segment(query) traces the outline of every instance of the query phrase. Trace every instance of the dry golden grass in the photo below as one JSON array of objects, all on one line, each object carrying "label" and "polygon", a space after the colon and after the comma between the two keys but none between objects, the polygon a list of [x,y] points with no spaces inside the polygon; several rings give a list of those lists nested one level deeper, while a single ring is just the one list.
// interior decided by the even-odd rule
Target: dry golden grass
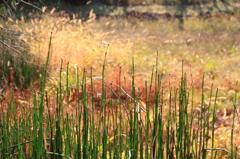
[{"label": "dry golden grass", "polygon": [[[132,56],[134,58],[136,77],[139,87],[144,86],[144,81],[150,79],[152,68],[155,63],[157,50],[159,53],[159,57],[158,71],[163,74],[163,83],[165,87],[168,87],[170,81],[172,87],[177,86],[181,76],[182,71],[182,60],[184,60],[184,70],[187,74],[188,79],[192,82],[197,94],[200,94],[202,77],[205,72],[205,83],[206,91],[209,91],[212,83],[215,88],[219,88],[219,96],[227,97],[229,91],[238,91],[239,87],[235,84],[240,78],[239,68],[240,68],[239,58],[240,39],[238,33],[239,23],[239,15],[234,16],[229,19],[213,17],[212,19],[201,20],[193,18],[186,20],[184,26],[185,30],[179,30],[178,25],[179,23],[177,19],[169,21],[161,19],[158,21],[141,21],[137,19],[115,19],[101,18],[95,21],[93,12],[87,23],[77,19],[71,20],[68,18],[55,18],[48,16],[44,16],[40,19],[35,19],[10,26],[25,33],[21,35],[29,44],[33,53],[40,56],[46,57],[47,55],[50,33],[53,32],[51,52],[51,72],[58,74],[56,70],[60,68],[61,59],[63,59],[64,68],[69,61],[71,66],[77,66],[81,69],[86,68],[88,72],[91,66],[96,74],[101,72],[104,54],[109,43],[107,59],[107,79],[110,84],[116,81],[115,75],[121,65],[122,69],[122,77],[125,76],[131,80]],[[231,101],[218,102],[220,107],[233,106]],[[26,34],[34,35],[35,37],[24,35]],[[194,99],[198,103],[199,99]],[[75,74],[73,69],[72,74]]]},{"label": "dry golden grass", "polygon": [[[107,66],[113,70],[118,69],[121,65],[127,76],[131,72],[132,62],[132,57],[134,57],[136,77],[142,80],[149,80],[151,74],[152,66],[155,65],[156,52],[159,51],[159,63],[158,68],[159,72],[163,74],[166,81],[173,80],[172,77],[180,77],[181,71],[182,60],[184,60],[184,66],[189,78],[193,77],[192,79],[194,84],[197,89],[201,89],[201,84],[202,74],[205,73],[206,85],[209,87],[213,82],[215,87],[221,88],[222,92],[221,96],[226,96],[228,91],[233,90],[238,90],[234,83],[240,79],[239,68],[240,68],[239,57],[240,39],[238,34],[239,22],[239,15],[217,18],[219,17],[213,17],[209,19],[202,19],[192,18],[185,20],[184,27],[185,30],[179,30],[179,23],[177,19],[168,21],[161,19],[158,21],[143,21],[136,19],[117,19],[101,18],[98,20],[94,20],[95,17],[92,11],[88,21],[84,23],[80,20],[75,19],[71,20],[67,17],[63,18],[59,17],[57,19],[50,16],[43,16],[39,19],[34,19],[11,25],[11,27],[26,33],[21,35],[29,44],[33,53],[41,56],[46,57],[48,48],[50,33],[53,32],[53,37],[51,51],[51,66],[53,72],[60,67],[61,59],[64,61],[64,66],[68,61],[72,65],[76,65],[82,69],[93,67],[96,73],[101,69],[103,57],[109,43],[107,62]],[[114,73],[114,71],[109,71],[109,76]],[[34,35],[35,37],[24,35],[26,34]]]}]

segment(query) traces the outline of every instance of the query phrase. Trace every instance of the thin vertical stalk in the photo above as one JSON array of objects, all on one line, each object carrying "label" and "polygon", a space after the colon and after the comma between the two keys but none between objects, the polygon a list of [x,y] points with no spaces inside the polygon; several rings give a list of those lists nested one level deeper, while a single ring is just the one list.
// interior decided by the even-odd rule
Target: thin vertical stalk
[{"label": "thin vertical stalk", "polygon": [[83,159],[88,159],[89,157],[89,153],[88,151],[89,147],[88,136],[89,134],[88,129],[89,131],[88,126],[89,121],[88,116],[89,115],[88,112],[87,98],[86,81],[86,70],[84,69],[83,77],[82,82],[82,95],[83,111],[84,111],[83,114],[83,131],[82,129],[83,133],[82,138],[83,143],[82,147],[83,145]]},{"label": "thin vertical stalk", "polygon": [[235,156],[236,151],[236,147],[235,147],[234,143],[233,139],[234,141],[234,131],[235,123],[236,109],[237,94],[236,92],[235,94],[233,104],[234,109],[233,110],[233,117],[232,122],[231,137],[231,159],[233,159],[236,155]]},{"label": "thin vertical stalk", "polygon": [[[218,90],[217,88],[215,96],[214,105],[212,117],[212,149],[214,148],[214,141],[215,127],[216,112],[217,110],[217,98]],[[211,153],[211,158],[215,158],[213,152],[213,150]]]},{"label": "thin vertical stalk", "polygon": [[105,79],[105,74],[106,62],[106,58],[108,50],[109,45],[107,45],[107,48],[105,52],[103,65],[102,72],[102,95],[101,99],[102,115],[102,157],[100,158],[105,159],[107,156],[107,140],[106,123],[106,96]]}]

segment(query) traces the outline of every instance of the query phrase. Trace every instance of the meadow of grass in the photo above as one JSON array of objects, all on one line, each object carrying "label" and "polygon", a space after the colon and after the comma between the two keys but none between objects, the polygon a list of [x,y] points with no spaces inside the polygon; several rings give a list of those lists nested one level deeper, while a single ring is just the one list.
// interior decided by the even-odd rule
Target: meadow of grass
[{"label": "meadow of grass", "polygon": [[34,54],[46,57],[48,41],[46,39],[53,30],[52,51],[50,62],[52,70],[59,68],[61,59],[64,59],[64,65],[68,62],[72,65],[76,64],[83,69],[91,67],[95,69],[101,68],[99,61],[103,58],[104,46],[109,43],[109,50],[108,67],[118,69],[121,65],[127,74],[130,69],[132,56],[135,58],[135,67],[137,74],[142,80],[150,79],[148,73],[153,67],[157,50],[159,53],[159,63],[158,68],[166,77],[171,76],[180,75],[181,69],[181,61],[184,60],[189,74],[193,74],[195,84],[199,85],[201,78],[201,74],[206,73],[207,82],[209,87],[214,80],[214,85],[230,91],[234,87],[234,83],[239,80],[239,37],[238,33],[239,29],[239,15],[216,18],[204,19],[192,18],[185,20],[184,26],[184,30],[179,30],[179,23],[177,19],[168,21],[163,19],[158,21],[140,21],[137,19],[113,19],[103,18],[94,21],[94,13],[87,22],[83,23],[79,20],[75,19],[68,22],[69,19],[58,20],[51,17],[43,17],[43,19],[34,19],[30,21],[19,24],[12,25],[13,28],[19,29],[28,34],[34,35],[34,37],[22,35],[32,48],[31,50]]},{"label": "meadow of grass", "polygon": [[15,88],[14,80],[1,97],[1,117],[0,121],[1,135],[0,145],[1,158],[129,158],[238,158],[239,150],[239,130],[238,111],[239,99],[237,82],[239,78],[239,15],[226,15],[222,17],[214,17],[207,19],[190,18],[184,20],[184,30],[179,29],[179,19],[151,21],[147,21],[136,19],[110,19],[105,17],[95,20],[95,12],[90,12],[88,21],[83,22],[78,19],[71,19],[64,17],[56,18],[44,15],[40,18],[30,19],[17,22],[9,21],[0,25],[22,32],[21,39],[29,44],[31,53],[46,59],[46,64],[41,63],[42,69],[39,81],[35,81],[39,86],[34,85],[26,92]]}]

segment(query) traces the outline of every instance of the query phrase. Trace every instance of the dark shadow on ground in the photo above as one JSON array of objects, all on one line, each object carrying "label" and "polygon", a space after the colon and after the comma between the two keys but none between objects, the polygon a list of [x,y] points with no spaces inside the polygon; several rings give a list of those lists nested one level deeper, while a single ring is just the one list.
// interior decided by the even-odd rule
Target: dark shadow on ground
[{"label": "dark shadow on ground", "polygon": [[[82,6],[74,5],[67,3],[60,2],[60,0],[50,0],[52,1],[46,0],[33,0],[35,1],[31,1],[34,6],[25,4],[22,2],[18,5],[15,16],[19,19],[22,15],[23,16],[27,18],[25,19],[32,18],[31,16],[36,15],[42,15],[41,9],[43,6],[47,6],[47,8],[46,12],[50,12],[54,7],[58,13],[56,16],[63,15],[69,16],[71,20],[72,19],[74,14],[76,18],[79,18],[87,20],[89,16],[90,11],[92,11],[98,15],[102,16],[103,15],[113,15],[111,14],[119,8],[117,7],[121,7],[123,14],[125,15],[129,13],[129,10],[131,10],[131,6],[124,6],[108,5],[98,2],[90,3],[87,5]],[[216,11],[222,13],[231,13],[235,11],[237,11],[237,9],[234,5],[234,3],[229,3],[225,1],[215,1],[210,5],[205,5],[204,3],[204,11],[202,8],[203,5],[199,3],[198,4],[188,5],[181,5],[177,4],[173,5],[165,5],[166,14],[167,13],[169,13],[169,15],[179,20],[179,24],[178,28],[181,30],[184,30],[184,19],[193,16],[188,14],[188,10],[190,7],[198,12],[197,16],[202,17],[211,17],[212,12]],[[171,7],[175,7],[176,9],[175,13],[172,13],[168,12],[169,8],[173,8]],[[147,14],[151,14],[151,12],[147,12]],[[37,6],[40,9],[36,9]],[[133,9],[135,7],[133,6],[132,6]],[[221,7],[219,7],[220,5],[221,3]],[[138,11],[141,12],[141,10]]]}]

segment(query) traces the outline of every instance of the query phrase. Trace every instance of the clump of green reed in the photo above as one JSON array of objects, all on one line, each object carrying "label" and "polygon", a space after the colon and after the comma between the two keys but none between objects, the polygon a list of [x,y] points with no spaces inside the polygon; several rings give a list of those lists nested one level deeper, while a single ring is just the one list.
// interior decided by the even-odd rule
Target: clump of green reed
[{"label": "clump of green reed", "polygon": [[1,54],[0,67],[0,76],[1,80],[0,82],[0,86],[7,85],[9,84],[7,83],[12,83],[16,84],[16,86],[22,89],[23,88],[27,88],[31,83],[31,82],[39,77],[40,66],[38,65],[40,62],[40,58],[38,58],[29,52],[30,49],[27,43],[23,41],[20,37],[19,33],[12,30],[9,30],[5,28],[0,30],[0,45],[1,51],[0,56]]},{"label": "clump of green reed", "polygon": [[[172,87],[170,82],[168,91],[169,95],[167,99],[164,98],[165,89],[162,85],[162,77],[158,72],[158,55],[156,64],[153,68],[150,83],[145,83],[145,92],[142,94],[135,82],[135,73],[134,58],[132,61],[132,75],[131,92],[125,92],[127,85],[126,81],[121,82],[121,69],[119,75],[118,91],[113,91],[112,86],[105,81],[105,75],[107,51],[105,53],[101,78],[101,92],[98,98],[94,97],[94,87],[96,83],[93,77],[93,69],[90,70],[90,80],[87,80],[87,72],[85,69],[81,75],[77,70],[76,83],[76,100],[74,104],[70,98],[69,69],[67,69],[65,80],[62,76],[62,66],[61,64],[58,87],[49,95],[46,89],[47,71],[48,67],[50,51],[49,51],[47,61],[42,73],[40,90],[33,95],[33,100],[28,100],[28,104],[24,105],[18,102],[14,95],[8,102],[8,108],[7,112],[1,112],[0,121],[0,134],[1,138],[0,143],[1,158],[49,158],[53,159],[62,158],[72,158],[81,159],[100,158],[104,159],[109,158],[141,159],[146,158],[175,158],[179,159],[188,158],[216,158],[216,148],[214,144],[214,125],[216,116],[217,104],[216,106],[217,90],[214,96],[213,89],[210,92],[210,97],[215,96],[214,104],[205,105],[204,102],[206,94],[204,91],[204,75],[202,81],[202,87],[201,104],[198,109],[194,109],[194,90],[182,68],[182,76],[178,87]],[[233,141],[234,136],[232,132],[232,136],[231,158],[235,158],[236,152]],[[107,97],[107,89],[111,90],[111,96]],[[141,101],[144,93],[147,101]],[[95,105],[96,100],[99,100],[100,106]],[[86,85],[90,81],[90,90]],[[51,46],[51,39],[49,45],[49,50]],[[123,94],[125,98],[120,98]],[[143,102],[147,105],[145,106],[141,103]],[[233,128],[234,126],[234,115],[233,120]]]}]

